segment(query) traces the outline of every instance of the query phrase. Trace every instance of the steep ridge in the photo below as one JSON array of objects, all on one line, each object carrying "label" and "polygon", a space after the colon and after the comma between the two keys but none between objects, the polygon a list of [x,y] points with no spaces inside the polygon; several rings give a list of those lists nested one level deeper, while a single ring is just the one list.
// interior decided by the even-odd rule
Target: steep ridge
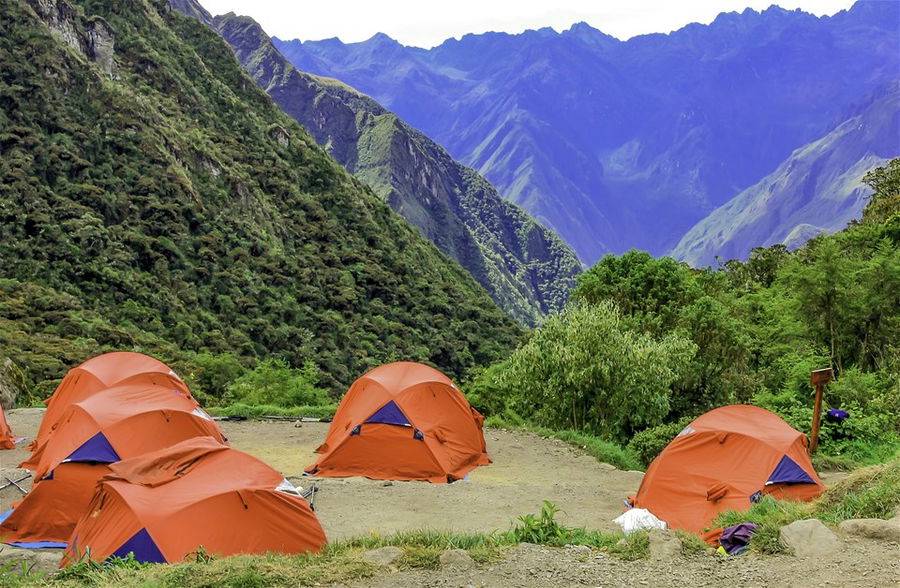
[{"label": "steep ridge", "polygon": [[429,361],[456,377],[509,351],[521,332],[461,266],[446,257],[366,187],[337,164],[243,72],[227,44],[209,28],[171,9],[167,1],[61,0],[16,0],[0,3],[0,216],[0,346],[35,379],[54,377],[98,348],[141,349],[177,360],[194,351],[235,352],[245,357],[276,356],[298,365],[310,360],[320,367],[320,384],[339,391],[370,366],[396,358]]},{"label": "steep ridge", "polygon": [[559,34],[548,28],[515,35],[496,33],[464,36],[429,50],[405,47],[381,34],[361,43],[273,41],[287,58],[310,73],[338,78],[379,101],[448,149],[453,156],[483,174],[507,198],[519,204],[565,239],[588,264],[607,251],[620,252],[635,246],[659,255],[668,252],[698,221],[776,169],[795,150],[831,131],[836,117],[852,103],[896,78],[900,69],[899,4],[894,2],[861,2],[829,18],[778,8],[722,14],[710,25],[692,24],[670,34],[643,35],[623,43],[583,23]]},{"label": "steep ridge", "polygon": [[698,267],[714,264],[716,255],[723,259],[745,259],[753,247],[782,243],[793,249],[818,233],[842,230],[850,221],[860,218],[871,191],[861,182],[865,173],[897,155],[897,143],[900,136],[900,84],[893,83],[875,93],[827,135],[798,149],[774,172],[715,211],[691,229],[671,252],[672,256]]},{"label": "steep ridge", "polygon": [[261,27],[252,19],[231,14],[214,18],[210,23],[232,47],[245,69],[284,111],[304,126],[335,159],[368,185],[445,253],[463,265],[509,314],[529,324],[535,324],[546,312],[563,307],[581,266],[572,251],[555,235],[534,221],[520,208],[502,199],[493,187],[478,174],[454,161],[445,150],[371,99],[338,82],[299,72],[279,53]]}]

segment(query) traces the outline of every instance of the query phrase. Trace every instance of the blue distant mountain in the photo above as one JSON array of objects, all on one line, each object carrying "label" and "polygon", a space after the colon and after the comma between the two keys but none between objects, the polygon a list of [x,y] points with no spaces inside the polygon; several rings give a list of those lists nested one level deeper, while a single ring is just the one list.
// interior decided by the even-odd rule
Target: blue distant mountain
[{"label": "blue distant mountain", "polygon": [[[336,39],[310,42],[273,40],[280,51],[302,71],[337,78],[374,98],[446,148],[457,159],[479,171],[507,197],[561,235],[587,264],[605,253],[640,248],[657,255],[670,253],[697,224],[739,195],[777,172],[798,150],[831,134],[853,117],[864,124],[866,112],[847,114],[856,104],[900,79],[900,2],[858,2],[850,9],[825,18],[773,6],[762,12],[723,13],[708,25],[692,24],[670,34],[644,35],[622,42],[582,22],[559,34],[549,28],[517,34],[491,33],[464,36],[429,50],[404,46],[381,33],[362,43],[345,44]],[[861,144],[826,158],[829,177],[857,173],[861,161],[878,161],[900,154],[900,132],[880,135],[877,144]],[[781,234],[781,222],[776,206],[752,218],[758,230],[732,234],[725,249],[702,245],[703,257],[683,256],[701,264],[720,254],[743,256],[761,235]],[[794,219],[799,225],[832,230],[813,203]],[[784,192],[778,202],[800,197],[800,193]],[[801,226],[793,238],[817,232]]]}]

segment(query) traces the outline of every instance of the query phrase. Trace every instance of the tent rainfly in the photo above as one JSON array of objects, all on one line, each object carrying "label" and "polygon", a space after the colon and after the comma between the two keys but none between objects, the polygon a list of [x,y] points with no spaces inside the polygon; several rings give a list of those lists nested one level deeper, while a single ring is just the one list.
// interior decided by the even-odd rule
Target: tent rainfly
[{"label": "tent rainfly", "polygon": [[433,482],[451,482],[464,477],[477,466],[489,464],[482,428],[484,419],[467,401],[462,393],[447,376],[435,369],[419,363],[397,362],[375,368],[354,382],[338,408],[325,441],[316,451],[323,455],[305,471],[309,475],[332,477],[365,476],[373,479],[422,480]]},{"label": "tent rainfly", "polygon": [[207,553],[216,555],[319,552],[326,543],[326,537],[315,515],[297,489],[279,473],[258,459],[223,445],[212,437],[190,439],[164,449],[110,465],[111,473],[100,482],[90,504],[75,527],[62,563],[64,567],[87,556],[96,562],[132,554],[140,562],[180,562],[202,548]]}]

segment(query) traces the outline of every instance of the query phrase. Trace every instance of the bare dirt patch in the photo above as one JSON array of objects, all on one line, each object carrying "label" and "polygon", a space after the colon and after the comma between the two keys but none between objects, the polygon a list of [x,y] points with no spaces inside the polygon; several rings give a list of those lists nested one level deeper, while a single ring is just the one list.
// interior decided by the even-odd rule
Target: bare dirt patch
[{"label": "bare dirt patch", "polygon": [[[320,489],[315,498],[316,511],[329,539],[336,540],[373,533],[388,534],[401,530],[432,529],[487,532],[507,529],[520,514],[539,512],[543,500],[551,500],[563,510],[559,518],[564,524],[611,531],[618,528],[610,521],[622,512],[622,500],[627,494],[636,492],[643,473],[622,471],[601,463],[577,448],[560,441],[522,432],[489,429],[485,431],[488,450],[494,464],[477,468],[467,480],[449,484],[432,484],[425,482],[390,482],[360,478],[338,479],[300,477],[304,468],[316,461],[315,449],[325,438],[329,423],[299,423],[276,421],[220,422],[232,446],[260,458],[303,487],[315,483]],[[43,409],[15,409],[6,414],[14,433],[31,439],[36,435]],[[29,455],[26,442],[14,450],[0,452],[0,468],[13,468]],[[11,501],[21,498],[16,489],[0,490],[0,508],[7,509]]]}]

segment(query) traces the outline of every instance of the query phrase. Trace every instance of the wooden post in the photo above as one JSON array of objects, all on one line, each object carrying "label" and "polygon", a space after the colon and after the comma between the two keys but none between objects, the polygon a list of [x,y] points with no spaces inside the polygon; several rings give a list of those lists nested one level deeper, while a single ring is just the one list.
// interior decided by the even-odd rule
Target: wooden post
[{"label": "wooden post", "polygon": [[811,385],[815,387],[815,395],[814,410],[810,437],[809,454],[814,453],[817,447],[820,428],[822,399],[824,388],[829,382],[833,381],[833,372],[832,368],[818,369],[811,372]]}]

